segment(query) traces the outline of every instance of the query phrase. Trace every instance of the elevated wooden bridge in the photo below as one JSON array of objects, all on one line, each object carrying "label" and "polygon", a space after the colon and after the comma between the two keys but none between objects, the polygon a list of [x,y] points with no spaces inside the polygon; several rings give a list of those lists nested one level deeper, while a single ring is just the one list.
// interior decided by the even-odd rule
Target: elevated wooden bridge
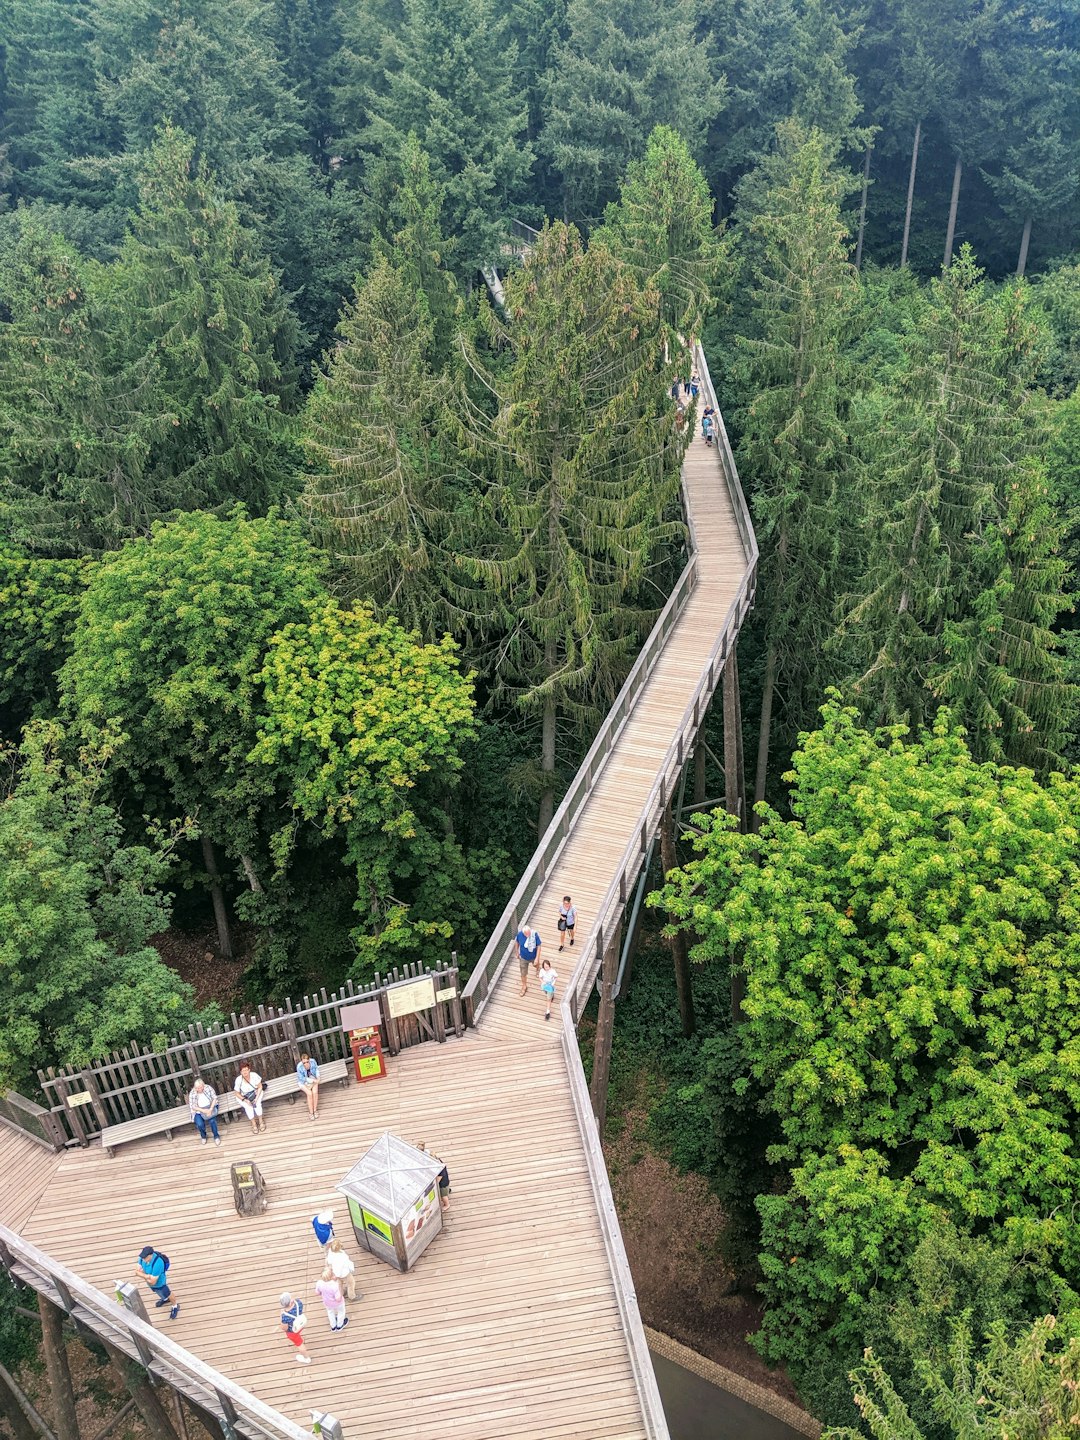
[{"label": "elevated wooden bridge", "polygon": [[[310,1124],[303,1105],[268,1107],[268,1132],[256,1139],[241,1125],[224,1127],[222,1148],[199,1147],[193,1134],[138,1140],[110,1159],[97,1143],[55,1154],[9,1128],[0,1128],[0,1260],[78,1323],[105,1337],[193,1402],[226,1439],[304,1440],[311,1410],[332,1412],[349,1440],[370,1434],[393,1440],[435,1433],[474,1440],[667,1436],[578,1050],[576,1027],[605,957],[616,950],[635,885],[752,599],[758,552],[722,425],[717,447],[695,436],[684,460],[684,491],[692,542],[687,566],[462,994],[471,1026],[462,1037],[403,1050],[377,1084],[323,1090],[318,1121]],[[428,1144],[449,1162],[454,1188],[447,1229],[408,1275],[355,1253],[361,1301],[350,1307],[350,1328],[331,1335],[312,1290],[322,1259],[308,1223],[314,1211],[336,1202],[335,1183],[384,1128]],[[138,1250],[148,1242],[167,1250],[181,1312],[175,1321],[146,1326],[112,1299],[115,1282],[133,1277]],[[522,999],[511,954],[513,933],[525,919],[538,928],[561,977],[559,1012],[548,1025],[535,982]],[[254,1157],[269,1182],[269,1213],[243,1220],[233,1210],[228,1165]],[[285,1287],[304,1297],[310,1308],[310,1367],[298,1367],[278,1328],[278,1293]],[[555,921],[562,894],[572,893],[578,910],[577,945],[559,957]],[[715,402],[703,354],[697,355],[707,401]]]}]

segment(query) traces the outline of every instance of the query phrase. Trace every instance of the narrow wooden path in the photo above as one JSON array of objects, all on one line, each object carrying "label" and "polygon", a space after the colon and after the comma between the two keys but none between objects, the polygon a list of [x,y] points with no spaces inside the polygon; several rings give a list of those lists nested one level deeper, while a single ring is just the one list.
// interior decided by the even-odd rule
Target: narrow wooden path
[{"label": "narrow wooden path", "polygon": [[[243,1122],[226,1126],[222,1148],[201,1147],[192,1133],[131,1143],[110,1160],[98,1145],[53,1157],[0,1145],[0,1163],[27,1174],[26,1188],[1,1187],[0,1220],[105,1292],[135,1274],[137,1252],[149,1242],[171,1255],[170,1279],[183,1308],[174,1323],[149,1315],[173,1340],[292,1420],[307,1425],[309,1408],[328,1410],[342,1420],[346,1439],[409,1440],[434,1433],[470,1440],[628,1440],[663,1435],[662,1422],[649,1432],[628,1345],[628,1332],[587,1159],[585,1132],[572,1103],[558,1009],[546,1023],[537,984],[520,996],[516,964],[507,964],[476,1028],[460,1039],[408,1049],[390,1061],[388,1077],[364,1086],[324,1088],[319,1121],[310,1122],[302,1105],[269,1105],[267,1134],[255,1138]],[[716,456],[697,435],[686,454],[685,480],[698,546],[699,580],[530,917],[565,983],[576,954],[558,955],[555,919],[564,892],[578,904],[578,941],[587,936],[747,570],[748,560]],[[335,1184],[384,1129],[427,1143],[449,1163],[455,1193],[446,1230],[405,1277],[357,1249]],[[365,1298],[351,1307],[350,1327],[332,1336],[312,1287],[322,1266],[309,1218],[327,1204],[334,1207]],[[241,1220],[232,1208],[229,1162],[256,1159],[269,1184],[270,1209],[264,1216]],[[278,1325],[278,1294],[284,1287],[305,1298],[312,1366],[298,1367]]]}]

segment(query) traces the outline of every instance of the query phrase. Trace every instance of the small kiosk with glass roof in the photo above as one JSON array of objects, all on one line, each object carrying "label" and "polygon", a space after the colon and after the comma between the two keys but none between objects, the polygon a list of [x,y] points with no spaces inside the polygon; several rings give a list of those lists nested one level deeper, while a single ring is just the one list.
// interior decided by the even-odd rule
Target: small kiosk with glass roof
[{"label": "small kiosk with glass roof", "polygon": [[379,1138],[336,1187],[347,1198],[351,1221],[358,1243],[380,1259],[406,1273],[444,1226],[438,1186],[442,1162],[388,1131]]}]

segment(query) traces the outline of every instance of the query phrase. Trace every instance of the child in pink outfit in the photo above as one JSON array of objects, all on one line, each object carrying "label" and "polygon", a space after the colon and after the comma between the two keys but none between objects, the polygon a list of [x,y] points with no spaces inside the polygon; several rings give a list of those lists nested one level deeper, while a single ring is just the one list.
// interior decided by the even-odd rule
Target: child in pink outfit
[{"label": "child in pink outfit", "polygon": [[344,1328],[349,1323],[346,1313],[345,1298],[340,1283],[329,1267],[325,1267],[314,1288],[326,1307],[331,1330],[336,1331]]}]

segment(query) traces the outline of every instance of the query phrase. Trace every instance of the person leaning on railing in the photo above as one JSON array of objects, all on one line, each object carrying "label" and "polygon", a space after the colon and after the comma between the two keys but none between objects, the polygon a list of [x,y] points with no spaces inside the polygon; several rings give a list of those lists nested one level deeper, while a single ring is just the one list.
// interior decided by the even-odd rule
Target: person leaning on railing
[{"label": "person leaning on railing", "polygon": [[204,1147],[207,1143],[207,1128],[209,1127],[216,1147],[221,1144],[217,1118],[219,1107],[217,1092],[200,1078],[196,1079],[188,1097],[189,1110],[192,1121],[200,1137],[200,1142]]}]

